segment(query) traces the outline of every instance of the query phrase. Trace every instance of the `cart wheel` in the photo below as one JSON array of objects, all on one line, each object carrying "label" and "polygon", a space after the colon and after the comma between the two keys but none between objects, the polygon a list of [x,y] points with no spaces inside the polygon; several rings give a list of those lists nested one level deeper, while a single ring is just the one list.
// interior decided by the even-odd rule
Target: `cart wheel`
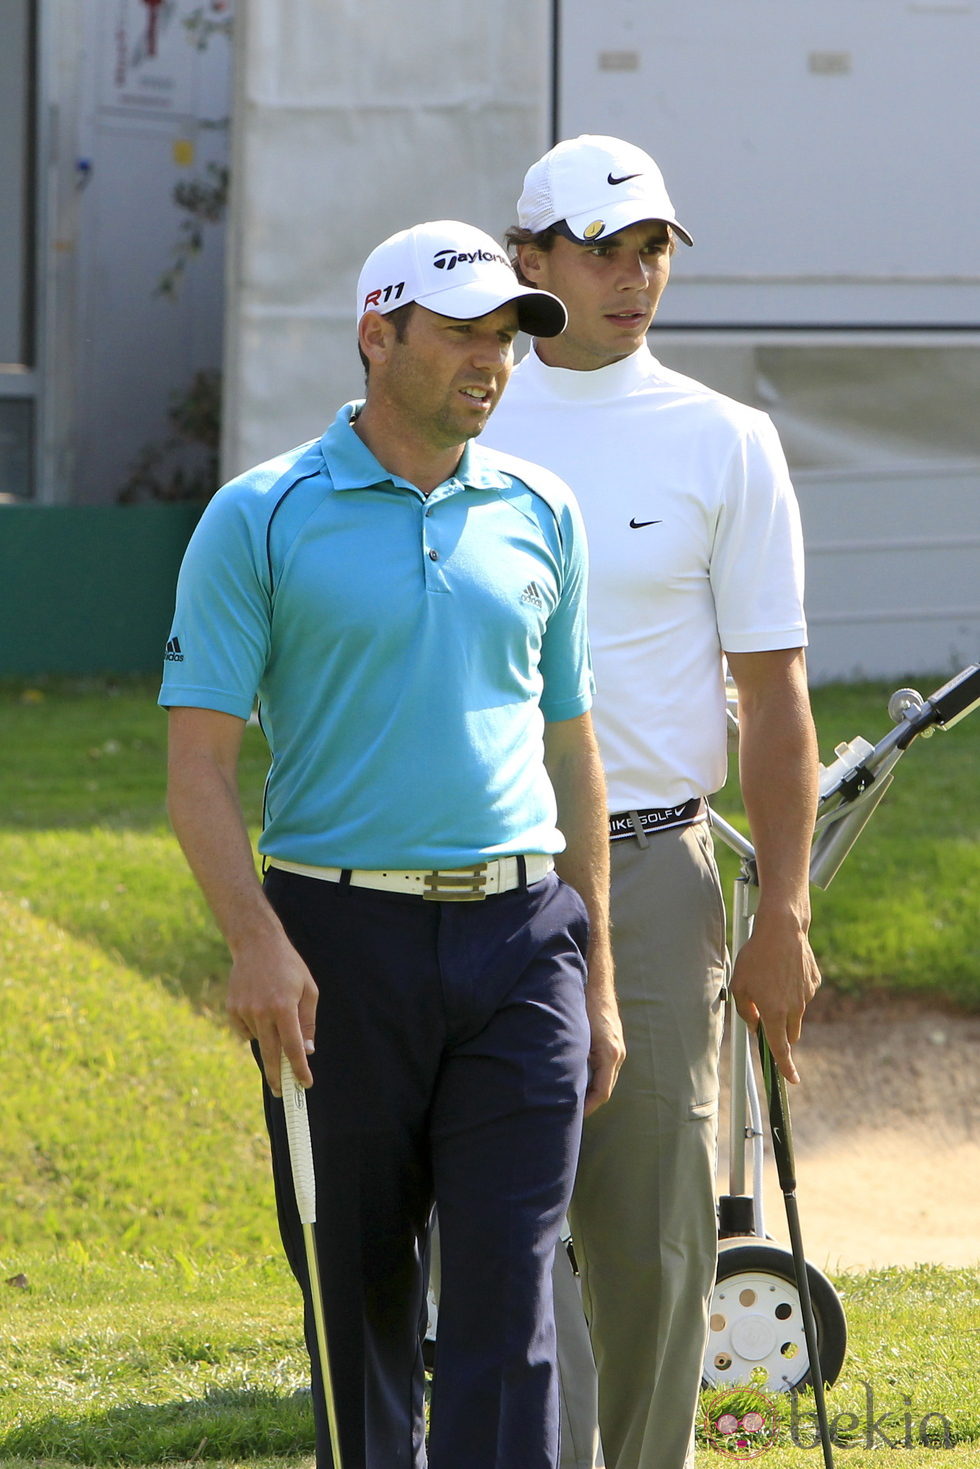
[{"label": "cart wheel", "polygon": [[[771,1391],[789,1391],[810,1382],[810,1364],[792,1253],[759,1240],[720,1251],[715,1287],[711,1298],[708,1341],[705,1352],[702,1382],[705,1387],[746,1382],[759,1367],[767,1372],[766,1388]],[[821,1372],[827,1386],[835,1382],[843,1363],[846,1347],[846,1320],[839,1297],[829,1279],[808,1262],[807,1273],[815,1320]]]}]

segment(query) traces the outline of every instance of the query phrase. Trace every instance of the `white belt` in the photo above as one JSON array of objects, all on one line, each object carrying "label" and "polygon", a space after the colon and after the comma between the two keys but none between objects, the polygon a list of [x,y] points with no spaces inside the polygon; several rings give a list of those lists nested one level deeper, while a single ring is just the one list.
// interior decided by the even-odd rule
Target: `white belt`
[{"label": "white belt", "polygon": [[438,901],[467,901],[480,900],[490,895],[507,892],[541,880],[555,868],[552,856],[528,855],[522,857],[510,856],[464,868],[436,870],[364,870],[311,866],[274,858],[267,858],[267,865],[289,872],[326,881],[391,892],[398,892]]}]

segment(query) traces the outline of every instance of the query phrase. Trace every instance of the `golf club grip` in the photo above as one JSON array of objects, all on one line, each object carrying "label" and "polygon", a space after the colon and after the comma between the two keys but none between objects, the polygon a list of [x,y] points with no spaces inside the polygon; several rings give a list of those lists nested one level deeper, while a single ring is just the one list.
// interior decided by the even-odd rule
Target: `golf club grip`
[{"label": "golf club grip", "polygon": [[305,1091],[298,1082],[284,1050],[281,1055],[281,1089],[295,1196],[301,1224],[313,1224],[316,1218],[315,1179],[311,1139]]},{"label": "golf club grip", "polygon": [[774,1159],[781,1190],[784,1194],[794,1192],[796,1185],[794,1150],[785,1079],[778,1069],[761,1024],[758,1029],[758,1043],[768,1107]]}]

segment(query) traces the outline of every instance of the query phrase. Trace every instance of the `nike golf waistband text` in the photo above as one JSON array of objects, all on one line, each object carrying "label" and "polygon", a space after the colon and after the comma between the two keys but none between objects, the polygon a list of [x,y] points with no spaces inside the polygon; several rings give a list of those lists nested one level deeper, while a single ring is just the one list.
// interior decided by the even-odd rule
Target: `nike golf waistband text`
[{"label": "nike golf waistband text", "polygon": [[616,841],[641,835],[649,835],[659,831],[679,827],[705,819],[707,811],[706,801],[701,797],[695,797],[678,806],[663,808],[653,808],[614,814],[609,816],[610,841]]}]

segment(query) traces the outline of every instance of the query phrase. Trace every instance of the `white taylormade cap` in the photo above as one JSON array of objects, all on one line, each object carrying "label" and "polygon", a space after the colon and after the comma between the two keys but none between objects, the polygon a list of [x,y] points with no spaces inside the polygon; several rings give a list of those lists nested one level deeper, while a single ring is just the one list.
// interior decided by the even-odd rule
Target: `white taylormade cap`
[{"label": "white taylormade cap", "polygon": [[501,247],[488,234],[458,221],[434,221],[420,224],[391,236],[372,251],[361,270],[358,283],[357,319],[370,309],[384,314],[413,301],[439,314],[461,320],[478,318],[512,301],[516,303],[520,329],[536,337],[552,337],[563,331],[568,319],[563,303],[550,293],[522,286]]},{"label": "white taylormade cap", "polygon": [[613,137],[585,135],[559,143],[528,169],[517,211],[520,227],[536,232],[563,222],[573,238],[590,242],[647,219],[666,222],[686,244],[693,245],[692,237],[677,219],[661,173],[653,159],[640,148]]}]

